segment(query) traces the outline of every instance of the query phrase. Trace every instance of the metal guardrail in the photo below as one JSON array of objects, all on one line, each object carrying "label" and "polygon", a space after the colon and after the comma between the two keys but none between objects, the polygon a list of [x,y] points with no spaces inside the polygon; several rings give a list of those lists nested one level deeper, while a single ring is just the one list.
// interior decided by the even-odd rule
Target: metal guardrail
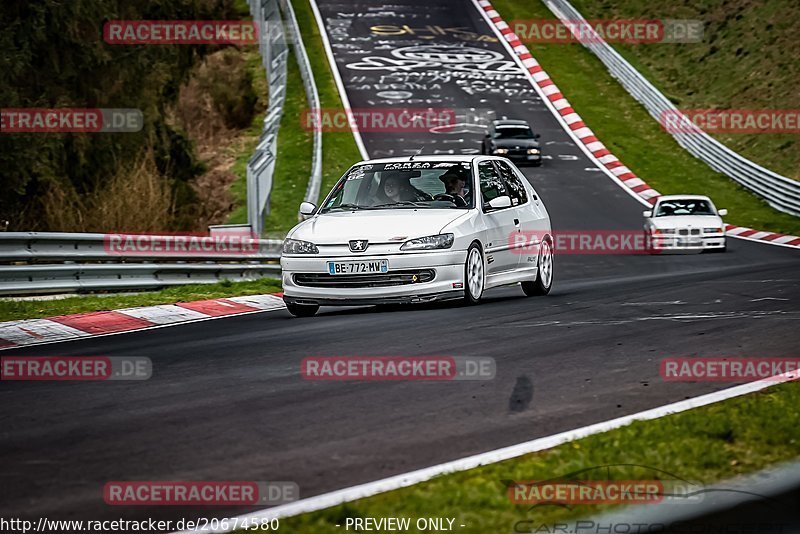
[{"label": "metal guardrail", "polygon": [[[300,72],[304,85],[310,111],[320,110],[320,102],[314,76],[293,7],[290,0],[281,0],[281,5],[286,16],[287,24]],[[317,203],[320,192],[322,177],[322,147],[321,128],[315,126],[313,130],[312,169],[304,200],[308,202]]]},{"label": "metal guardrail", "polygon": [[[670,133],[682,147],[716,171],[722,173],[763,198],[776,209],[800,217],[800,182],[788,178],[766,169],[736,153],[701,130]],[[590,35],[591,39],[580,39],[583,45],[599,58],[608,70],[635,99],[640,102],[655,119],[659,120],[668,115],[679,116],[679,112],[669,99],[658,90],[604,40],[592,30],[582,15],[566,0],[543,0],[549,9],[572,31]]]},{"label": "metal guardrail", "polygon": [[[254,235],[264,235],[264,218],[269,213],[272,182],[277,155],[277,138],[286,95],[287,62],[289,53],[287,33],[293,46],[310,108],[314,110],[319,109],[319,98],[310,64],[296,17],[290,0],[248,0],[259,38],[259,47],[267,77],[269,102],[262,133],[254,154],[247,163],[247,201],[248,223]],[[312,169],[305,197],[307,201],[316,202],[321,184],[322,146],[320,129],[314,127]],[[281,14],[282,9],[285,16],[285,26]]]},{"label": "metal guardrail", "polygon": [[262,134],[254,154],[247,163],[247,203],[248,223],[255,236],[263,233],[264,218],[269,212],[269,202],[277,151],[277,136],[285,100],[288,47],[285,38],[278,0],[250,0],[249,4],[258,35],[259,47],[268,83],[268,106]]},{"label": "metal guardrail", "polygon": [[79,291],[104,290],[152,289],[175,285],[218,282],[225,279],[235,281],[252,280],[268,276],[277,277],[281,271],[279,263],[282,240],[248,240],[244,252],[239,245],[217,245],[221,236],[196,237],[197,248],[168,249],[165,245],[180,240],[187,242],[186,237],[148,235],[136,236],[137,250],[128,250],[123,246],[113,247],[112,234],[20,233],[0,233],[0,295],[24,295]]}]

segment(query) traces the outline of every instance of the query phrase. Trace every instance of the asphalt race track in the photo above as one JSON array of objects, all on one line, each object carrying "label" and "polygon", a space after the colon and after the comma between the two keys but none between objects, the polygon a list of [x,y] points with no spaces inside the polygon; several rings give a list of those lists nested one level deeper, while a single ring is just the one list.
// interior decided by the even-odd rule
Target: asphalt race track
[{"label": "asphalt race track", "polygon": [[[121,508],[104,504],[102,485],[112,480],[289,480],[298,482],[303,498],[655,407],[731,386],[725,383],[666,383],[659,376],[659,361],[666,356],[787,356],[796,353],[799,290],[798,251],[729,238],[729,253],[680,256],[618,255],[561,255],[556,258],[556,286],[549,297],[526,298],[518,287],[488,291],[483,304],[473,308],[450,303],[394,308],[325,309],[314,319],[293,319],[286,311],[268,312],[139,332],[1,352],[5,355],[65,355],[147,356],[153,360],[153,378],[144,382],[73,383],[11,382],[0,387],[0,446],[5,463],[0,486],[0,515],[28,518],[188,518],[245,512],[249,509]],[[494,110],[498,116],[528,119],[541,137],[547,159],[543,167],[524,170],[544,199],[557,230],[641,229],[641,205],[591,164],[557,124],[469,2],[415,2],[395,1],[391,9],[377,9],[377,2],[321,2],[320,6],[352,107],[435,106]],[[322,355],[414,355],[491,356],[497,361],[497,377],[492,381],[430,382],[307,382],[299,376],[301,358]],[[481,129],[467,124],[461,132],[364,133],[364,143],[372,157],[412,153],[473,153],[480,147]],[[432,24],[469,31],[376,36],[370,27],[405,25],[418,29]],[[410,67],[393,59],[446,65]],[[419,47],[397,57],[397,48]]]}]

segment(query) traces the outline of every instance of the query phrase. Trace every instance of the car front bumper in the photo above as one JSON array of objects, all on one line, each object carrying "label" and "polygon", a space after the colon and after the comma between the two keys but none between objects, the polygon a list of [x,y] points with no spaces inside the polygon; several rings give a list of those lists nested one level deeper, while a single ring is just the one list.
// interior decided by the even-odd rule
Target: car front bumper
[{"label": "car front bumper", "polygon": [[[354,256],[282,256],[281,261],[284,300],[303,304],[336,305],[359,305],[385,303],[424,302],[463,296],[466,251],[444,250],[440,251]],[[433,274],[432,280],[381,286],[381,275],[371,275],[372,286],[352,287],[359,284],[359,275],[329,275],[328,270],[328,261],[372,261],[388,259],[387,278],[398,272],[412,272],[416,270],[432,270]],[[297,280],[297,275],[317,274],[323,285],[308,285],[307,281]]]},{"label": "car front bumper", "polygon": [[657,234],[652,236],[653,249],[659,252],[668,252],[695,251],[700,252],[709,250],[718,250],[725,249],[726,245],[726,236],[723,234],[706,234],[698,236],[685,236],[670,234]]},{"label": "car front bumper", "polygon": [[530,154],[516,154],[494,154],[496,155],[504,157],[516,163],[541,164],[542,160],[541,154],[530,155]]}]

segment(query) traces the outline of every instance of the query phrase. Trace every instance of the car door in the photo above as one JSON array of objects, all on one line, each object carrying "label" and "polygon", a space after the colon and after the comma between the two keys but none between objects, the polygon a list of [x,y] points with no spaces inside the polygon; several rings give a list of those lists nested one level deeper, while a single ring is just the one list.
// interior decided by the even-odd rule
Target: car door
[{"label": "car door", "polygon": [[512,164],[497,159],[496,164],[506,184],[515,214],[516,235],[510,240],[512,247],[512,252],[518,258],[518,267],[535,267],[537,261],[540,241],[549,230],[546,213],[537,194],[530,187],[526,188],[524,183],[525,177]]},{"label": "car door", "polygon": [[494,209],[488,206],[489,201],[500,196],[508,195],[507,187],[492,159],[478,163],[478,170],[481,193],[483,218],[488,232],[484,249],[487,265],[487,275],[496,274],[515,269],[518,263],[518,255],[511,251],[511,241],[516,233],[515,217],[516,211],[513,207]]}]

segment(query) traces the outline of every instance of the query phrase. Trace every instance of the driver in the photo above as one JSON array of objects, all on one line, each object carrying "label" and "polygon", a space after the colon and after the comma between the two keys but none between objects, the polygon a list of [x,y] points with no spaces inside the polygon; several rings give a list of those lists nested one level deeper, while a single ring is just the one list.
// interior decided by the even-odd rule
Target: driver
[{"label": "driver", "polygon": [[466,169],[460,166],[453,166],[440,176],[440,180],[445,184],[445,194],[460,198],[461,200],[465,200],[469,193],[465,188],[468,180],[468,173]]}]

